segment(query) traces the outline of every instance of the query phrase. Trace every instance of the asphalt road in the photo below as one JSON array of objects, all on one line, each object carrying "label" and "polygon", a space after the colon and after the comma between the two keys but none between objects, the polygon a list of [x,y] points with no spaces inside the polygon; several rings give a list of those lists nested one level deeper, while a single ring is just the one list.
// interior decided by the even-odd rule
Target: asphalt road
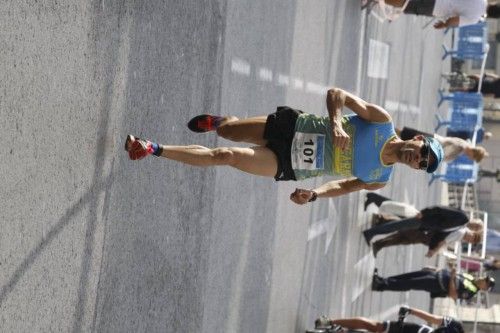
[{"label": "asphalt road", "polygon": [[[445,37],[426,25],[426,18],[401,17],[391,24],[361,10],[359,1],[240,1],[130,1],[124,0],[23,2],[7,0],[0,3],[0,92],[0,122],[3,135],[0,202],[0,332],[302,332],[320,314],[339,316],[363,315],[380,319],[393,318],[400,303],[429,308],[429,297],[423,293],[372,293],[369,288],[372,269],[377,266],[382,274],[400,273],[430,263],[419,246],[386,250],[375,261],[359,233],[368,225],[369,215],[362,210],[364,192],[299,207],[287,198],[296,186],[306,187],[325,182],[329,178],[279,184],[270,179],[246,175],[230,168],[201,169],[151,157],[138,162],[129,161],[122,145],[128,132],[169,144],[233,145],[213,134],[193,135],[184,124],[198,113],[231,114],[241,117],[269,114],[279,105],[289,105],[311,113],[325,114],[325,88],[338,85],[388,109],[398,126],[406,124],[430,130],[433,126],[442,63],[440,46]],[[390,185],[381,192],[421,207],[440,202],[441,184],[427,186],[428,176],[399,166]]]}]

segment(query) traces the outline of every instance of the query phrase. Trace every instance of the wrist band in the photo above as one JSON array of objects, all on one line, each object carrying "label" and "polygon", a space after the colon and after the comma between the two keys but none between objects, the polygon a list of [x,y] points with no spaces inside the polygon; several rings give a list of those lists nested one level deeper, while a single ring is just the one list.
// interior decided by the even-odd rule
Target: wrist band
[{"label": "wrist band", "polygon": [[316,200],[318,196],[318,194],[314,191],[312,191],[312,196],[308,201],[308,202],[312,202]]}]

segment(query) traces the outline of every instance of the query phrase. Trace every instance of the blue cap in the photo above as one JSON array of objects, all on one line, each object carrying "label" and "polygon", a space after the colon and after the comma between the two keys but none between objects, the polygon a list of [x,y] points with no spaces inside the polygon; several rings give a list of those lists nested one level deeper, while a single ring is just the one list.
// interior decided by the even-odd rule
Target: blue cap
[{"label": "blue cap", "polygon": [[431,164],[429,164],[426,171],[429,173],[431,173],[435,172],[438,167],[444,156],[444,152],[442,147],[441,145],[435,138],[431,137],[425,137],[425,140],[429,143],[430,151],[434,157],[434,162]]}]

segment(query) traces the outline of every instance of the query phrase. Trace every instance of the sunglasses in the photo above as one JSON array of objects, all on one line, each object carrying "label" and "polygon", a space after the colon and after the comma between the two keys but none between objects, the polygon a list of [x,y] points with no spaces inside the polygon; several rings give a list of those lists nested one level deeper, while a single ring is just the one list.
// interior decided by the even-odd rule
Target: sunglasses
[{"label": "sunglasses", "polygon": [[[429,165],[430,145],[430,143],[426,140],[425,139],[424,144],[421,148],[420,153],[421,159],[419,163],[419,168],[422,170],[427,170],[427,169]],[[424,157],[425,155],[425,159]]]}]

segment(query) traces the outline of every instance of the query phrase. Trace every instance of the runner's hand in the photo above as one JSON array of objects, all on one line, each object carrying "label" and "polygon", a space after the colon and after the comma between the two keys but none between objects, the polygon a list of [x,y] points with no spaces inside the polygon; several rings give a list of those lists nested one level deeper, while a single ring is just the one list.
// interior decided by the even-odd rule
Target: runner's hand
[{"label": "runner's hand", "polygon": [[308,203],[311,198],[313,197],[313,193],[314,193],[312,190],[300,189],[297,188],[290,196],[290,200],[297,204],[302,205]]},{"label": "runner's hand", "polygon": [[344,130],[341,125],[342,124],[336,124],[333,129],[333,141],[334,147],[336,147],[342,150],[346,150],[349,145],[350,138],[349,136]]}]

